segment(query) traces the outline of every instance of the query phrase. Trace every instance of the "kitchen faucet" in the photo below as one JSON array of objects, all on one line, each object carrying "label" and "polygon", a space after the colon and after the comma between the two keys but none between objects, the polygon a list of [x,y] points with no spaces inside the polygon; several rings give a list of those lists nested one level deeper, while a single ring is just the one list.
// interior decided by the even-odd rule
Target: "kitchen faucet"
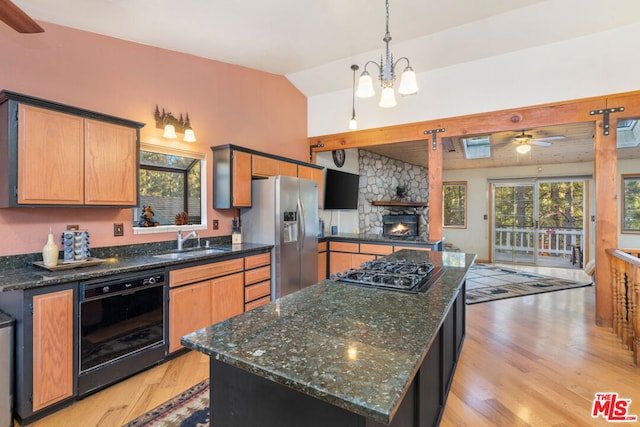
[{"label": "kitchen faucet", "polygon": [[177,237],[177,250],[182,250],[183,248],[183,243],[189,239],[190,238],[197,238],[198,236],[197,232],[193,231],[187,235],[183,238],[182,236],[182,232],[178,230]]}]

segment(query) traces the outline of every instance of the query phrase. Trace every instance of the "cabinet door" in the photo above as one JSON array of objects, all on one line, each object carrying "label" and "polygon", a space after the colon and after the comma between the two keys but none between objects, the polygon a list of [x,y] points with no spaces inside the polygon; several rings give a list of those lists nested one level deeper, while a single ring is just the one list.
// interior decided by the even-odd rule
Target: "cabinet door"
[{"label": "cabinet door", "polygon": [[318,202],[319,208],[323,208],[324,204],[323,175],[323,170],[309,167],[308,166],[298,165],[298,177],[308,179],[312,179],[316,181],[318,185]]},{"label": "cabinet door", "polygon": [[297,169],[297,165],[294,163],[282,161],[278,161],[279,169],[277,174],[282,175],[296,177],[298,176]]},{"label": "cabinet door", "polygon": [[18,152],[18,172],[17,183],[18,187],[17,204],[79,205],[83,203],[84,192],[83,137],[83,119],[79,117],[21,104],[19,108]]},{"label": "cabinet door", "polygon": [[341,272],[350,269],[352,265],[352,253],[330,252],[329,265],[330,269],[329,274],[330,276],[338,272]]},{"label": "cabinet door", "polygon": [[318,282],[322,281],[322,280],[326,279],[326,273],[327,253],[325,252],[321,252],[319,253],[318,254]]},{"label": "cabinet door", "polygon": [[279,169],[278,160],[272,158],[256,155],[252,155],[252,173],[251,171],[252,176],[260,177],[264,177],[275,176],[279,174]]},{"label": "cabinet door", "polygon": [[237,207],[251,207],[251,154],[238,151],[232,151],[232,177],[231,181],[232,189],[232,206]]},{"label": "cabinet door", "polygon": [[359,269],[364,262],[367,262],[375,259],[375,255],[361,254],[353,254],[351,268]]},{"label": "cabinet door", "polygon": [[131,128],[93,120],[85,119],[85,205],[137,206],[137,182],[138,150],[136,130]]},{"label": "cabinet door", "polygon": [[241,272],[233,275],[222,277],[211,281],[212,323],[216,323],[244,312],[244,276]]},{"label": "cabinet door", "polygon": [[33,408],[34,412],[60,401],[73,395],[73,378],[73,290],[69,289],[42,295],[33,296]]},{"label": "cabinet door", "polygon": [[180,344],[180,338],[184,335],[210,325],[212,323],[211,318],[211,285],[210,281],[205,281],[199,283],[170,290],[169,317],[169,351],[172,352],[184,347]]}]

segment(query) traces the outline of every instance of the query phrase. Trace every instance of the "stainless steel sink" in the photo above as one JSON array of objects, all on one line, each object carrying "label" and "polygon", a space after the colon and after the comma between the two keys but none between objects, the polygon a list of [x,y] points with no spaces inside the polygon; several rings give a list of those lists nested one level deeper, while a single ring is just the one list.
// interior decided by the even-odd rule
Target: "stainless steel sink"
[{"label": "stainless steel sink", "polygon": [[228,252],[227,250],[218,248],[203,248],[201,249],[197,249],[175,252],[168,253],[164,254],[154,255],[153,257],[157,258],[168,259],[180,259],[196,257],[220,253]]}]

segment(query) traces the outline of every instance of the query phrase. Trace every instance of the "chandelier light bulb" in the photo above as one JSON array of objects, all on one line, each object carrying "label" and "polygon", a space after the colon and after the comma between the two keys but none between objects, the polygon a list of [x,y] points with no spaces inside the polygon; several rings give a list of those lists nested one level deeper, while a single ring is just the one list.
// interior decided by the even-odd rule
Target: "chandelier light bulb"
[{"label": "chandelier light bulb", "polygon": [[528,144],[520,144],[516,149],[517,152],[521,154],[525,154],[529,152],[531,150],[531,146]]},{"label": "chandelier light bulb", "polygon": [[385,87],[382,91],[379,106],[383,108],[391,108],[396,106],[397,104],[394,91],[392,87]]},{"label": "chandelier light bulb", "polygon": [[356,96],[360,98],[367,98],[375,96],[375,91],[373,87],[373,83],[372,79],[370,75],[367,71],[363,71],[359,79],[357,88],[356,92]]},{"label": "chandelier light bulb", "polygon": [[398,88],[398,93],[402,95],[412,95],[418,93],[418,88],[416,76],[414,70],[409,66],[407,66],[402,74],[400,84]]}]

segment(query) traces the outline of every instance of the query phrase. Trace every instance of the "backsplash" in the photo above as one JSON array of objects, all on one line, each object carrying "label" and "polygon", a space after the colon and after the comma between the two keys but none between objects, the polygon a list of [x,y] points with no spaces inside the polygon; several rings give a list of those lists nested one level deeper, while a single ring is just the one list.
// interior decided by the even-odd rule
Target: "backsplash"
[{"label": "backsplash", "polygon": [[361,233],[382,234],[382,216],[389,214],[419,214],[419,236],[423,239],[428,240],[428,207],[420,208],[410,207],[406,208],[379,206],[372,206],[371,201],[393,201],[428,202],[428,176],[427,169],[367,151],[359,149],[359,164],[360,184],[358,210],[359,214],[359,225]]}]

